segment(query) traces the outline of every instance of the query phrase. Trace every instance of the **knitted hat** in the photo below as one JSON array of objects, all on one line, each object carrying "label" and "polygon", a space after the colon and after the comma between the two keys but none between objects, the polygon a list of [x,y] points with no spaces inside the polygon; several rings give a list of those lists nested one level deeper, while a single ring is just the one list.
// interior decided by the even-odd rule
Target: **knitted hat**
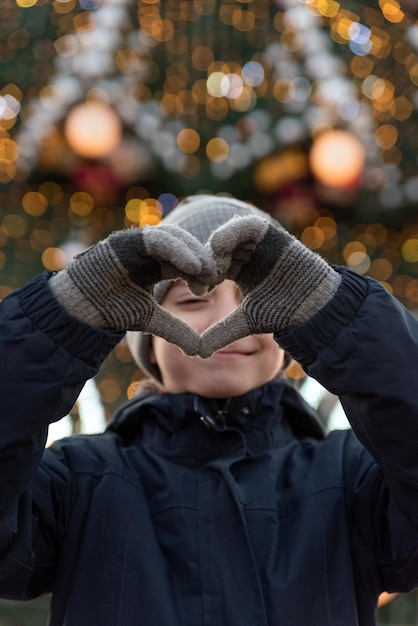
[{"label": "knitted hat", "polygon": [[[269,220],[274,221],[268,214],[247,203],[229,197],[208,195],[201,195],[189,196],[184,200],[161,221],[167,224],[176,224],[193,235],[202,243],[206,243],[212,232],[218,227],[226,222],[234,216],[257,215]],[[127,341],[135,360],[141,369],[161,383],[161,375],[158,367],[150,362],[151,335],[136,331],[129,331],[127,335]],[[171,281],[162,281],[154,287],[154,297],[160,303],[172,283]]]}]

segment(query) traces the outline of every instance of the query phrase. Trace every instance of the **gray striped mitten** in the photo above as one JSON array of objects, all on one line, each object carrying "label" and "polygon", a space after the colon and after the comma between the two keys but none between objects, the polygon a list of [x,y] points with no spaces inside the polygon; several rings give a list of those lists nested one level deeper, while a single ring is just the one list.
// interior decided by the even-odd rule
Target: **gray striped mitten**
[{"label": "gray striped mitten", "polygon": [[184,279],[191,287],[195,293],[204,292],[216,272],[210,250],[204,247],[194,236],[175,225],[162,225],[154,227],[134,228],[114,232],[106,239],[94,245],[79,255],[63,270],[52,276],[49,282],[52,290],[60,303],[74,316],[92,326],[120,331],[137,330],[157,335],[179,346],[186,354],[193,355],[198,354],[200,341],[198,334],[186,324],[162,308],[153,297],[153,286],[162,280]]},{"label": "gray striped mitten", "polygon": [[239,287],[243,298],[240,306],[232,314],[203,333],[200,356],[207,357],[230,343],[250,334],[275,333],[308,320],[331,299],[340,284],[341,276],[317,254],[307,248],[280,225],[276,226],[258,216],[234,217],[214,231],[209,241],[219,268],[226,273],[225,277],[235,281]]}]

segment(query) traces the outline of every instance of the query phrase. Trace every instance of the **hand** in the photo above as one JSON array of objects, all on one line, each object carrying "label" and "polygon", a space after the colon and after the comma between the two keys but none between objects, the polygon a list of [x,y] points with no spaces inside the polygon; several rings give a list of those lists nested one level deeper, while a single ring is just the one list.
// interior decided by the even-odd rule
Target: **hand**
[{"label": "hand", "polygon": [[214,232],[209,241],[219,270],[229,279],[234,280],[239,286],[243,299],[237,310],[204,332],[201,337],[200,356],[206,358],[218,350],[249,334],[275,333],[308,320],[332,298],[340,282],[340,275],[315,253],[310,250],[284,229],[257,216],[233,217]]},{"label": "hand", "polygon": [[215,284],[217,272],[210,250],[190,234],[176,225],[162,225],[155,227],[134,228],[115,232],[106,239],[94,245],[76,257],[68,267],[51,278],[50,285],[60,303],[74,316],[94,326],[120,331],[137,330],[157,335],[179,346],[186,354],[193,355],[198,354],[200,341],[198,334],[185,323],[162,308],[153,297],[153,286],[162,280],[184,279],[196,295],[205,293],[211,284]]}]

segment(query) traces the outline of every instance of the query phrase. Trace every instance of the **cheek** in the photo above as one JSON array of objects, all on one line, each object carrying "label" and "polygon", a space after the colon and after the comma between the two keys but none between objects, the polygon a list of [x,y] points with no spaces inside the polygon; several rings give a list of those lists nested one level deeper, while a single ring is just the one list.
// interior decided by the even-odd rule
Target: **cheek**
[{"label": "cheek", "polygon": [[216,305],[217,301],[213,298],[195,305],[185,306],[178,305],[168,299],[163,300],[161,304],[162,306],[176,317],[182,320],[197,332],[201,333],[211,325],[219,320],[224,315],[220,315]]},{"label": "cheek", "polygon": [[161,364],[166,363],[164,362],[171,363],[176,357],[176,350],[174,346],[160,337],[153,337],[152,343],[152,347],[150,355],[151,362],[158,365],[161,369]]},{"label": "cheek", "polygon": [[213,319],[210,315],[208,310],[192,311],[187,311],[182,310],[178,311],[170,311],[179,318],[186,323],[197,332],[201,333],[209,327],[213,323]]},{"label": "cheek", "polygon": [[272,371],[277,370],[275,373],[277,373],[284,367],[285,357],[285,353],[283,349],[281,349],[274,339],[272,335],[266,335],[257,336],[261,346],[264,357],[264,361],[267,366],[271,367]]},{"label": "cheek", "polygon": [[[188,365],[189,365],[190,357],[186,357],[179,348],[160,338],[153,337],[153,349],[151,353],[153,363],[157,365],[161,373],[164,385],[170,385],[173,380],[177,381],[182,379],[182,377],[186,377]],[[168,389],[174,391],[178,391],[181,389]]]}]

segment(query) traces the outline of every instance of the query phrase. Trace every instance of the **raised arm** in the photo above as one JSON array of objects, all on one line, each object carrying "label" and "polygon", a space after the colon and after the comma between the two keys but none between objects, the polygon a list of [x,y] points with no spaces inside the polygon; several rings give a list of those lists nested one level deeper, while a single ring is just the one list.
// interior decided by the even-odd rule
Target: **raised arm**
[{"label": "raised arm", "polygon": [[362,465],[358,452],[345,450],[342,456],[347,484],[347,504],[352,523],[364,542],[378,546],[374,552],[383,579],[397,583],[398,589],[418,585],[418,396],[416,389],[418,374],[418,321],[378,282],[358,275],[345,268],[331,268],[318,256],[282,230],[252,217],[246,226],[240,219],[232,220],[213,234],[212,243],[219,264],[224,264],[226,275],[237,282],[243,295],[241,306],[230,316],[206,331],[202,337],[203,349],[208,354],[232,337],[252,333],[272,332],[279,344],[303,366],[305,371],[333,393],[339,395],[355,434],[376,463]]}]

